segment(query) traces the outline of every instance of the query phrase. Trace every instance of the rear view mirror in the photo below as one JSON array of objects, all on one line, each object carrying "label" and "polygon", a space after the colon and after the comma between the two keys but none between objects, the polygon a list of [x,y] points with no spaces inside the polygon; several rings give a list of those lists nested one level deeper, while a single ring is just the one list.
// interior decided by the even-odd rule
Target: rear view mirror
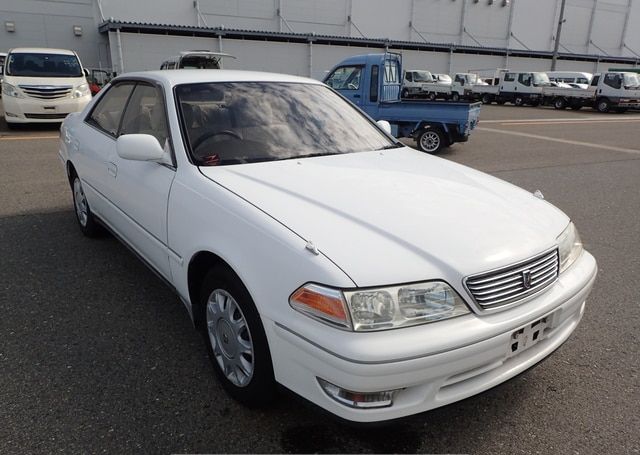
[{"label": "rear view mirror", "polygon": [[376,122],[377,124],[383,131],[389,135],[392,135],[391,126],[389,122],[385,120],[380,120]]},{"label": "rear view mirror", "polygon": [[164,150],[158,141],[154,136],[146,134],[127,134],[118,137],[116,144],[117,154],[124,159],[138,161],[163,161],[165,154]]}]

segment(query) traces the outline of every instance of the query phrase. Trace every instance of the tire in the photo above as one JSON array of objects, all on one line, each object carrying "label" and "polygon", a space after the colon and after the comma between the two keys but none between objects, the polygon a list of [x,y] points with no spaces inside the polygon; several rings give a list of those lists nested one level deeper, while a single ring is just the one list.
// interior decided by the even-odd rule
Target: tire
[{"label": "tire", "polygon": [[554,101],[553,104],[554,108],[558,110],[562,110],[566,108],[567,106],[567,100],[561,97],[557,97]]},{"label": "tire", "polygon": [[419,150],[426,153],[433,154],[437,154],[448,145],[446,137],[441,129],[433,127],[426,127],[419,135],[416,140]]},{"label": "tire", "polygon": [[492,103],[492,96],[489,94],[483,94],[481,98],[482,103],[488,105]]},{"label": "tire", "polygon": [[71,180],[71,184],[73,199],[75,216],[81,231],[86,237],[93,238],[99,237],[104,233],[104,229],[102,227],[96,220],[92,213],[85,195],[80,179],[74,171]]},{"label": "tire", "polygon": [[201,287],[198,309],[201,313],[201,329],[214,370],[223,387],[230,396],[249,407],[259,407],[267,405],[275,398],[276,388],[271,357],[266,336],[259,314],[249,293],[236,274],[227,267],[219,266],[213,268],[206,274]]},{"label": "tire", "polygon": [[522,97],[518,96],[516,96],[513,101],[513,104],[516,106],[523,106],[524,104],[524,100]]},{"label": "tire", "polygon": [[407,90],[406,88],[402,90],[401,94],[401,98],[409,98],[409,94],[408,89]]},{"label": "tire", "polygon": [[458,102],[460,99],[460,95],[456,92],[454,92],[451,97],[451,100],[454,102]]},{"label": "tire", "polygon": [[435,101],[436,99],[436,93],[432,92],[429,92],[427,95],[427,99],[431,101]]},{"label": "tire", "polygon": [[609,100],[606,98],[601,98],[599,99],[598,99],[596,104],[596,108],[598,112],[605,113],[609,112],[611,108],[611,104]]}]

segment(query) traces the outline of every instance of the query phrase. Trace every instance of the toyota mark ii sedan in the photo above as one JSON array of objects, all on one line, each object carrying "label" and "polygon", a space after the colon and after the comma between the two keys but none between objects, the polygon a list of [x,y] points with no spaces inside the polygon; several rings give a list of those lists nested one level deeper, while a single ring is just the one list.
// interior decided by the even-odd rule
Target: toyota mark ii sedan
[{"label": "toyota mark ii sedan", "polygon": [[322,82],[279,74],[218,70],[137,72],[116,78],[80,113],[68,115],[61,128],[60,155],[68,176],[80,230],[90,238],[106,227],[174,289],[205,338],[216,375],[229,394],[247,405],[261,405],[275,398],[278,383],[341,418],[361,422],[388,420],[432,409],[479,393],[517,375],[542,360],[565,342],[579,323],[597,271],[595,259],[584,249],[575,226],[562,211],[533,194],[473,169],[405,147],[389,135],[385,122],[377,124]]}]

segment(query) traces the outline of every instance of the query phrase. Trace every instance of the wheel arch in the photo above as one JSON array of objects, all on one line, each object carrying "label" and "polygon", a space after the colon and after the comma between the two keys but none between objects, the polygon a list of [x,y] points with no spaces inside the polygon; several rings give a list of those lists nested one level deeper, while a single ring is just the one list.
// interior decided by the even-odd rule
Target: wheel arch
[{"label": "wheel arch", "polygon": [[220,256],[208,250],[202,250],[195,253],[191,258],[188,265],[187,276],[187,280],[189,299],[191,304],[192,312],[193,322],[196,327],[200,327],[203,321],[202,313],[199,309],[199,294],[204,279],[209,270],[215,267],[222,267],[226,268],[233,273],[247,290],[247,286],[231,265]]}]

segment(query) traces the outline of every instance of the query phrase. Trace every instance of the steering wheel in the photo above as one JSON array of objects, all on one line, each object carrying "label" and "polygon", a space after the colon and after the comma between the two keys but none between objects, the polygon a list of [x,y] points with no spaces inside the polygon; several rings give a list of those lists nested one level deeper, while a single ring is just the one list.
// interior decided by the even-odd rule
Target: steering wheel
[{"label": "steering wheel", "polygon": [[351,83],[348,83],[348,89],[357,90],[358,88],[353,82],[349,82]]},{"label": "steering wheel", "polygon": [[204,142],[218,135],[228,135],[236,138],[243,141],[243,137],[237,132],[230,130],[222,130],[220,131],[214,131],[208,132],[202,135],[192,146],[193,150],[195,150],[201,146]]}]

